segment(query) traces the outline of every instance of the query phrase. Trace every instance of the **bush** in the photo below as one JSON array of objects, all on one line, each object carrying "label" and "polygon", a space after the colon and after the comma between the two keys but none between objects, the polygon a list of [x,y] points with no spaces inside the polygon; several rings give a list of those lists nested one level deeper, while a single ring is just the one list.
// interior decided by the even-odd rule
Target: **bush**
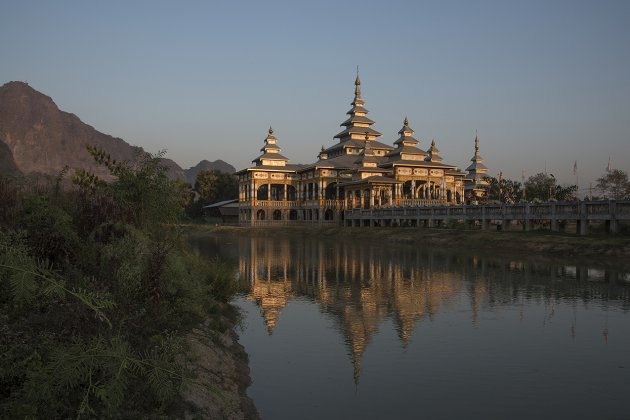
[{"label": "bush", "polygon": [[158,156],[141,155],[132,163],[114,161],[104,152],[90,148],[95,160],[108,168],[116,180],[108,184],[85,171],[78,171],[73,178],[75,188],[62,192],[55,181],[36,188],[25,179],[0,179],[0,196],[7,199],[0,206],[0,389],[0,412],[7,417],[152,417],[167,414],[183,381],[188,380],[187,368],[179,362],[186,331],[206,317],[214,302],[230,300],[235,285],[233,271],[219,260],[206,261],[194,255],[179,236],[175,223],[183,213],[180,188],[167,178]]}]

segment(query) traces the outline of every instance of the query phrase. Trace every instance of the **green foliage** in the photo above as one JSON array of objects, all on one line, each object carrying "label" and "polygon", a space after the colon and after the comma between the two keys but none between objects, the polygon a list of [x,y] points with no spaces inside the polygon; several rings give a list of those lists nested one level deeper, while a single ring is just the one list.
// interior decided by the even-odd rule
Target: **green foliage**
[{"label": "green foliage", "polygon": [[205,170],[198,173],[194,187],[194,191],[198,194],[198,199],[194,202],[190,203],[186,211],[189,217],[194,218],[198,218],[202,216],[202,207],[206,205],[225,200],[234,199],[238,197],[238,180],[236,176],[215,170]]},{"label": "green foliage", "polygon": [[188,373],[179,356],[184,348],[183,333],[207,316],[215,301],[228,301],[234,292],[234,274],[231,268],[216,260],[206,261],[194,255],[179,236],[174,225],[183,214],[182,187],[167,178],[158,156],[139,155],[134,162],[117,162],[101,150],[89,148],[95,160],[108,168],[114,180],[107,182],[85,171],[76,171],[73,177],[74,189],[65,192],[59,187],[66,170],[56,178],[35,184],[28,180],[0,178],[0,219],[0,375],[0,412],[8,418],[157,417],[166,415]]},{"label": "green foliage", "polygon": [[499,179],[492,177],[485,177],[484,179],[489,183],[487,188],[488,192],[486,198],[488,200],[496,200],[507,203],[511,203],[518,202],[523,197],[522,183],[503,178]]},{"label": "green foliage", "polygon": [[597,179],[597,189],[601,191],[605,198],[618,200],[630,198],[630,182],[627,173],[618,169],[614,169]]},{"label": "green foliage", "polygon": [[577,189],[577,185],[565,186],[558,185],[555,178],[552,174],[538,173],[538,174],[531,176],[525,181],[526,199],[530,201],[547,201],[551,200],[566,201],[574,200],[576,197]]}]

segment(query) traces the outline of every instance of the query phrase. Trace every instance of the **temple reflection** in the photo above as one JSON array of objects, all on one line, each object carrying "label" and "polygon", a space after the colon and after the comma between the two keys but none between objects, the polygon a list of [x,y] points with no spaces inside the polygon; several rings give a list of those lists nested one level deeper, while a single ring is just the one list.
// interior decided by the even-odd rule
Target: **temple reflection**
[{"label": "temple reflection", "polygon": [[[379,244],[347,241],[327,241],[306,237],[272,239],[268,237],[245,237],[237,239],[239,276],[243,292],[259,307],[270,336],[281,319],[281,312],[293,298],[305,297],[317,303],[323,313],[331,315],[343,336],[354,367],[355,383],[360,379],[362,357],[372,338],[387,319],[392,321],[402,348],[406,348],[412,343],[415,326],[455,307],[470,307],[472,325],[477,325],[483,312],[497,313],[507,306],[519,307],[520,318],[526,317],[524,301],[534,299],[548,307],[548,317],[553,317],[556,302],[565,302],[574,305],[600,299],[625,311],[630,310],[630,291],[627,274],[574,265],[552,265],[517,259],[492,259],[457,253],[445,253],[430,249],[392,246],[384,247]],[[603,326],[603,338],[608,339],[609,330]],[[577,326],[573,323],[570,334],[575,335]]]}]

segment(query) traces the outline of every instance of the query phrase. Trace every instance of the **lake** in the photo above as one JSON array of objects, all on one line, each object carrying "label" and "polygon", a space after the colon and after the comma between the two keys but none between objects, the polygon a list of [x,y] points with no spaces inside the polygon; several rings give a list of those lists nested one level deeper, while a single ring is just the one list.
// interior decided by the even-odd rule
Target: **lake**
[{"label": "lake", "polygon": [[240,341],[249,355],[253,383],[248,391],[264,419],[501,419],[563,418],[580,419],[629,419],[630,411],[630,270],[579,261],[542,261],[519,256],[495,258],[467,252],[299,235],[275,237],[270,229],[270,236],[214,235],[192,240],[198,253],[209,256],[220,255],[234,262],[242,291],[233,302],[243,313]]}]

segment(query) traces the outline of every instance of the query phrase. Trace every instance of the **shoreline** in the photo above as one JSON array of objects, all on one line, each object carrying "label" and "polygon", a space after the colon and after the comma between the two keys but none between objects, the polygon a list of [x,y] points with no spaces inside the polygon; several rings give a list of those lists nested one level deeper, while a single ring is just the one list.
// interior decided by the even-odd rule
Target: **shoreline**
[{"label": "shoreline", "polygon": [[180,393],[184,406],[178,417],[186,419],[205,418],[218,418],[232,420],[259,420],[260,416],[252,400],[247,394],[247,390],[251,383],[249,357],[244,348],[239,342],[239,337],[236,331],[237,323],[233,318],[238,310],[231,304],[223,304],[220,309],[220,315],[209,317],[186,335],[188,350],[183,357],[189,366],[194,378],[184,386]]},{"label": "shoreline", "polygon": [[467,253],[479,253],[484,255],[499,256],[517,255],[525,257],[548,259],[576,258],[592,260],[594,264],[630,265],[630,236],[618,235],[593,235],[583,236],[572,234],[543,231],[524,232],[520,231],[490,231],[438,228],[388,227],[330,227],[308,226],[277,226],[259,227],[192,225],[181,225],[187,235],[202,235],[215,233],[240,235],[245,234],[254,236],[265,235],[296,237],[306,236],[311,237],[316,236],[324,239],[351,238],[388,244],[395,244],[442,248],[457,250]]}]

